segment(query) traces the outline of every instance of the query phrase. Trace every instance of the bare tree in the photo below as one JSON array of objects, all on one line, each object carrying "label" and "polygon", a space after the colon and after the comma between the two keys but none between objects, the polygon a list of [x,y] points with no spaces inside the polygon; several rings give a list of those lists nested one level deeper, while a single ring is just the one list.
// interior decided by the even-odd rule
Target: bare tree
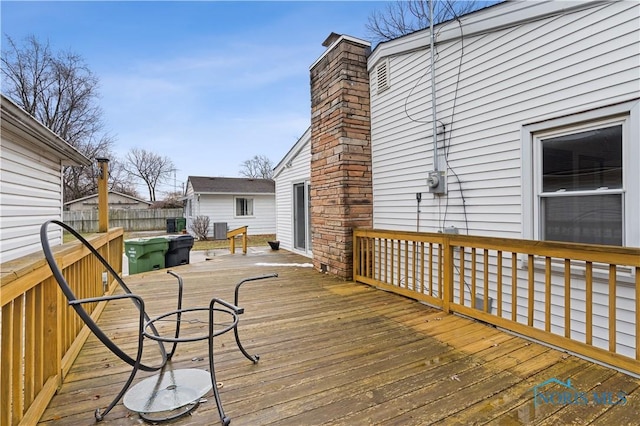
[{"label": "bare tree", "polygon": [[140,199],[136,186],[132,181],[129,174],[125,168],[125,164],[121,160],[114,158],[109,164],[109,190],[115,191],[135,197]]},{"label": "bare tree", "polygon": [[256,178],[273,179],[273,164],[269,158],[263,155],[256,155],[248,160],[244,161],[241,165],[240,175],[251,178]]},{"label": "bare tree", "polygon": [[149,199],[152,203],[156,201],[156,190],[159,184],[170,177],[174,168],[173,162],[167,157],[163,157],[143,149],[133,148],[127,153],[126,162],[123,167],[128,173],[142,180],[147,185],[149,192]]},{"label": "bare tree", "polygon": [[210,224],[210,218],[207,216],[196,216],[193,222],[190,226],[191,231],[193,232],[198,240],[206,241]]},{"label": "bare tree", "polygon": [[156,202],[150,208],[165,209],[169,209],[184,208],[184,202],[182,199],[182,193],[178,191],[179,192],[170,192],[166,194],[164,198],[160,200],[156,200]]},{"label": "bare tree", "polygon": [[[48,42],[43,43],[34,36],[27,37],[21,46],[10,37],[5,35],[6,42],[3,46],[1,61],[1,69],[3,80],[3,93],[39,121],[89,158],[104,157],[108,158],[114,142],[112,137],[103,131],[102,111],[98,105],[99,95],[99,80],[91,71],[81,56],[69,51],[52,52]],[[96,185],[94,178],[95,172],[91,166],[81,167],[65,167],[65,200],[70,200],[95,193]]]},{"label": "bare tree", "polygon": [[444,22],[487,6],[487,2],[480,2],[473,0],[400,0],[392,3],[387,3],[385,8],[381,11],[374,11],[369,17],[366,27],[370,35],[375,42],[387,41],[426,28],[430,26],[430,2],[433,1],[434,15],[434,24]]}]

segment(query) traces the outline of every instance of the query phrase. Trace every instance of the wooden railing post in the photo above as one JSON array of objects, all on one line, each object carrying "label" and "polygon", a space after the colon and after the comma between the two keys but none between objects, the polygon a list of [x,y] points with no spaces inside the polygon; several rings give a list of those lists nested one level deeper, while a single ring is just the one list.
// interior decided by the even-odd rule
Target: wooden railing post
[{"label": "wooden railing post", "polygon": [[357,229],[355,229],[353,235],[354,240],[353,243],[353,281],[356,281],[356,277],[360,274],[360,241],[359,234]]},{"label": "wooden railing post", "polygon": [[96,158],[100,169],[98,179],[98,203],[99,225],[98,233],[107,232],[108,228],[109,209],[108,204],[108,189],[107,185],[108,179],[108,164],[109,160],[105,158]]},{"label": "wooden railing post", "polygon": [[243,244],[243,254],[246,254],[247,252],[247,241],[248,239],[246,229],[245,227],[245,233],[244,231],[242,240]]}]

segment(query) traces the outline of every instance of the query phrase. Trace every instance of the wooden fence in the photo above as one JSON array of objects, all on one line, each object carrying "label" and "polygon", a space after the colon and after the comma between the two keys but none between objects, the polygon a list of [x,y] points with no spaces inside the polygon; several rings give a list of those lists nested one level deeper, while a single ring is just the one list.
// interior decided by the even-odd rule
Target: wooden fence
[{"label": "wooden fence", "polygon": [[[183,217],[183,209],[109,209],[109,228],[121,227],[126,231],[137,231],[160,230],[167,228],[167,219],[179,217]],[[78,211],[63,211],[63,221],[81,233],[89,233],[98,232],[98,210],[82,210]]]},{"label": "wooden fence", "polygon": [[449,312],[459,313],[636,374],[640,374],[640,248],[630,248],[440,234],[356,229],[354,233],[354,280],[420,300]]},{"label": "wooden fence", "polygon": [[[38,253],[2,264],[2,278],[0,291],[1,311],[0,338],[2,350],[0,356],[0,425],[31,425],[36,424],[68,371],[89,334],[88,330],[66,301],[61,292],[42,253]],[[89,252],[78,243],[70,243],[54,248],[55,256],[65,276],[76,295],[81,298],[99,296],[109,293],[115,288],[115,282],[105,288],[102,278],[103,267]],[[122,270],[123,246],[123,228],[117,228],[88,239],[108,261],[119,274]],[[97,318],[104,308],[104,302],[93,306],[84,305],[93,317]]]}]

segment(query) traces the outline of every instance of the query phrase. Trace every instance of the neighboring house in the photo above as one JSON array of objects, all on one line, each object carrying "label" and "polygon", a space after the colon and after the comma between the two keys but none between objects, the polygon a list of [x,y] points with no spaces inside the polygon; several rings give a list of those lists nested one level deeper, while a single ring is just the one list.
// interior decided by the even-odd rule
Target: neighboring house
[{"label": "neighboring house", "polygon": [[311,131],[309,127],[305,132],[280,162],[274,169],[277,215],[276,234],[282,248],[310,257],[312,256],[310,216],[310,166],[311,162],[310,143]]},{"label": "neighboring house", "polygon": [[[108,205],[109,209],[148,209],[153,203],[132,196],[114,191],[108,191]],[[67,211],[90,210],[98,210],[98,195],[96,194],[69,201],[64,204],[64,210]]]},{"label": "neighboring house", "polygon": [[[41,250],[39,233],[41,224],[48,219],[62,219],[63,203],[63,165],[90,165],[91,161],[3,95],[1,99],[0,197],[0,263],[15,259]],[[62,233],[51,234],[52,244],[59,244],[62,240]]]},{"label": "neighboring house", "polygon": [[[370,154],[373,228],[404,231],[446,232],[486,236],[640,247],[640,25],[640,2],[505,2],[435,26],[433,86],[429,29],[380,44],[363,60],[370,102],[355,99],[351,91],[366,84],[356,80],[358,73],[334,71],[335,56],[357,50],[367,52],[368,42],[332,33],[326,53],[311,67],[312,120],[309,174],[296,173],[294,182],[310,182],[314,266],[349,278],[349,270],[336,267],[350,263],[349,242],[336,249],[333,240],[319,236],[316,226],[323,214],[343,205],[347,212],[366,205],[366,192],[359,200],[342,202],[350,193],[351,181],[344,180],[333,186],[342,188],[333,205],[315,196],[320,178],[315,170],[325,161],[354,157],[357,145],[367,155],[367,136],[354,145],[354,130],[339,133],[340,124],[313,121],[341,115],[338,106],[342,101],[346,124],[355,117],[370,117]],[[634,272],[624,270],[616,277],[618,353],[628,356],[635,354],[635,319]],[[594,345],[607,350],[607,274],[593,278],[593,310],[602,322],[593,326]],[[585,292],[572,293],[571,335],[584,340]],[[296,163],[295,147],[277,166],[278,200],[290,200],[294,180],[286,174],[286,163]],[[294,223],[294,205],[278,206],[278,238],[285,241],[292,239],[285,225]],[[335,87],[345,87],[343,94],[316,85],[325,69],[335,73]],[[562,267],[551,278],[553,294],[563,294]],[[338,134],[339,144],[327,155],[322,150],[331,134]],[[553,314],[551,332],[561,335],[564,324]],[[312,109],[326,98],[325,93],[334,95],[320,111]],[[343,219],[337,222],[347,230],[358,225]],[[553,298],[553,312],[563,309]],[[533,327],[544,328],[542,321],[535,319]],[[342,173],[360,177],[356,169]],[[576,271],[576,287],[582,288]],[[536,318],[544,317],[536,308]],[[433,118],[432,98],[436,104]]]},{"label": "neighboring house", "polygon": [[190,230],[194,219],[198,216],[208,216],[210,223],[210,237],[226,238],[226,231],[248,225],[248,235],[275,234],[276,230],[275,195],[275,181],[268,179],[209,177],[190,176],[187,181],[185,215],[187,222],[187,229]]}]

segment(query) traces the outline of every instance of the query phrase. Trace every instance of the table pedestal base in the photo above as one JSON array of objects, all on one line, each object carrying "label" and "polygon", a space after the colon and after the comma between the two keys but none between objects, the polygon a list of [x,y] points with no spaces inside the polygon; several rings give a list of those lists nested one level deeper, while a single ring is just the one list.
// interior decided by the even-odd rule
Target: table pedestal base
[{"label": "table pedestal base", "polygon": [[143,420],[150,422],[159,422],[172,420],[189,413],[198,406],[202,397],[212,389],[211,377],[208,371],[196,369],[179,369],[177,370],[168,370],[148,378],[130,388],[124,396],[123,404],[130,410],[138,413]]}]

